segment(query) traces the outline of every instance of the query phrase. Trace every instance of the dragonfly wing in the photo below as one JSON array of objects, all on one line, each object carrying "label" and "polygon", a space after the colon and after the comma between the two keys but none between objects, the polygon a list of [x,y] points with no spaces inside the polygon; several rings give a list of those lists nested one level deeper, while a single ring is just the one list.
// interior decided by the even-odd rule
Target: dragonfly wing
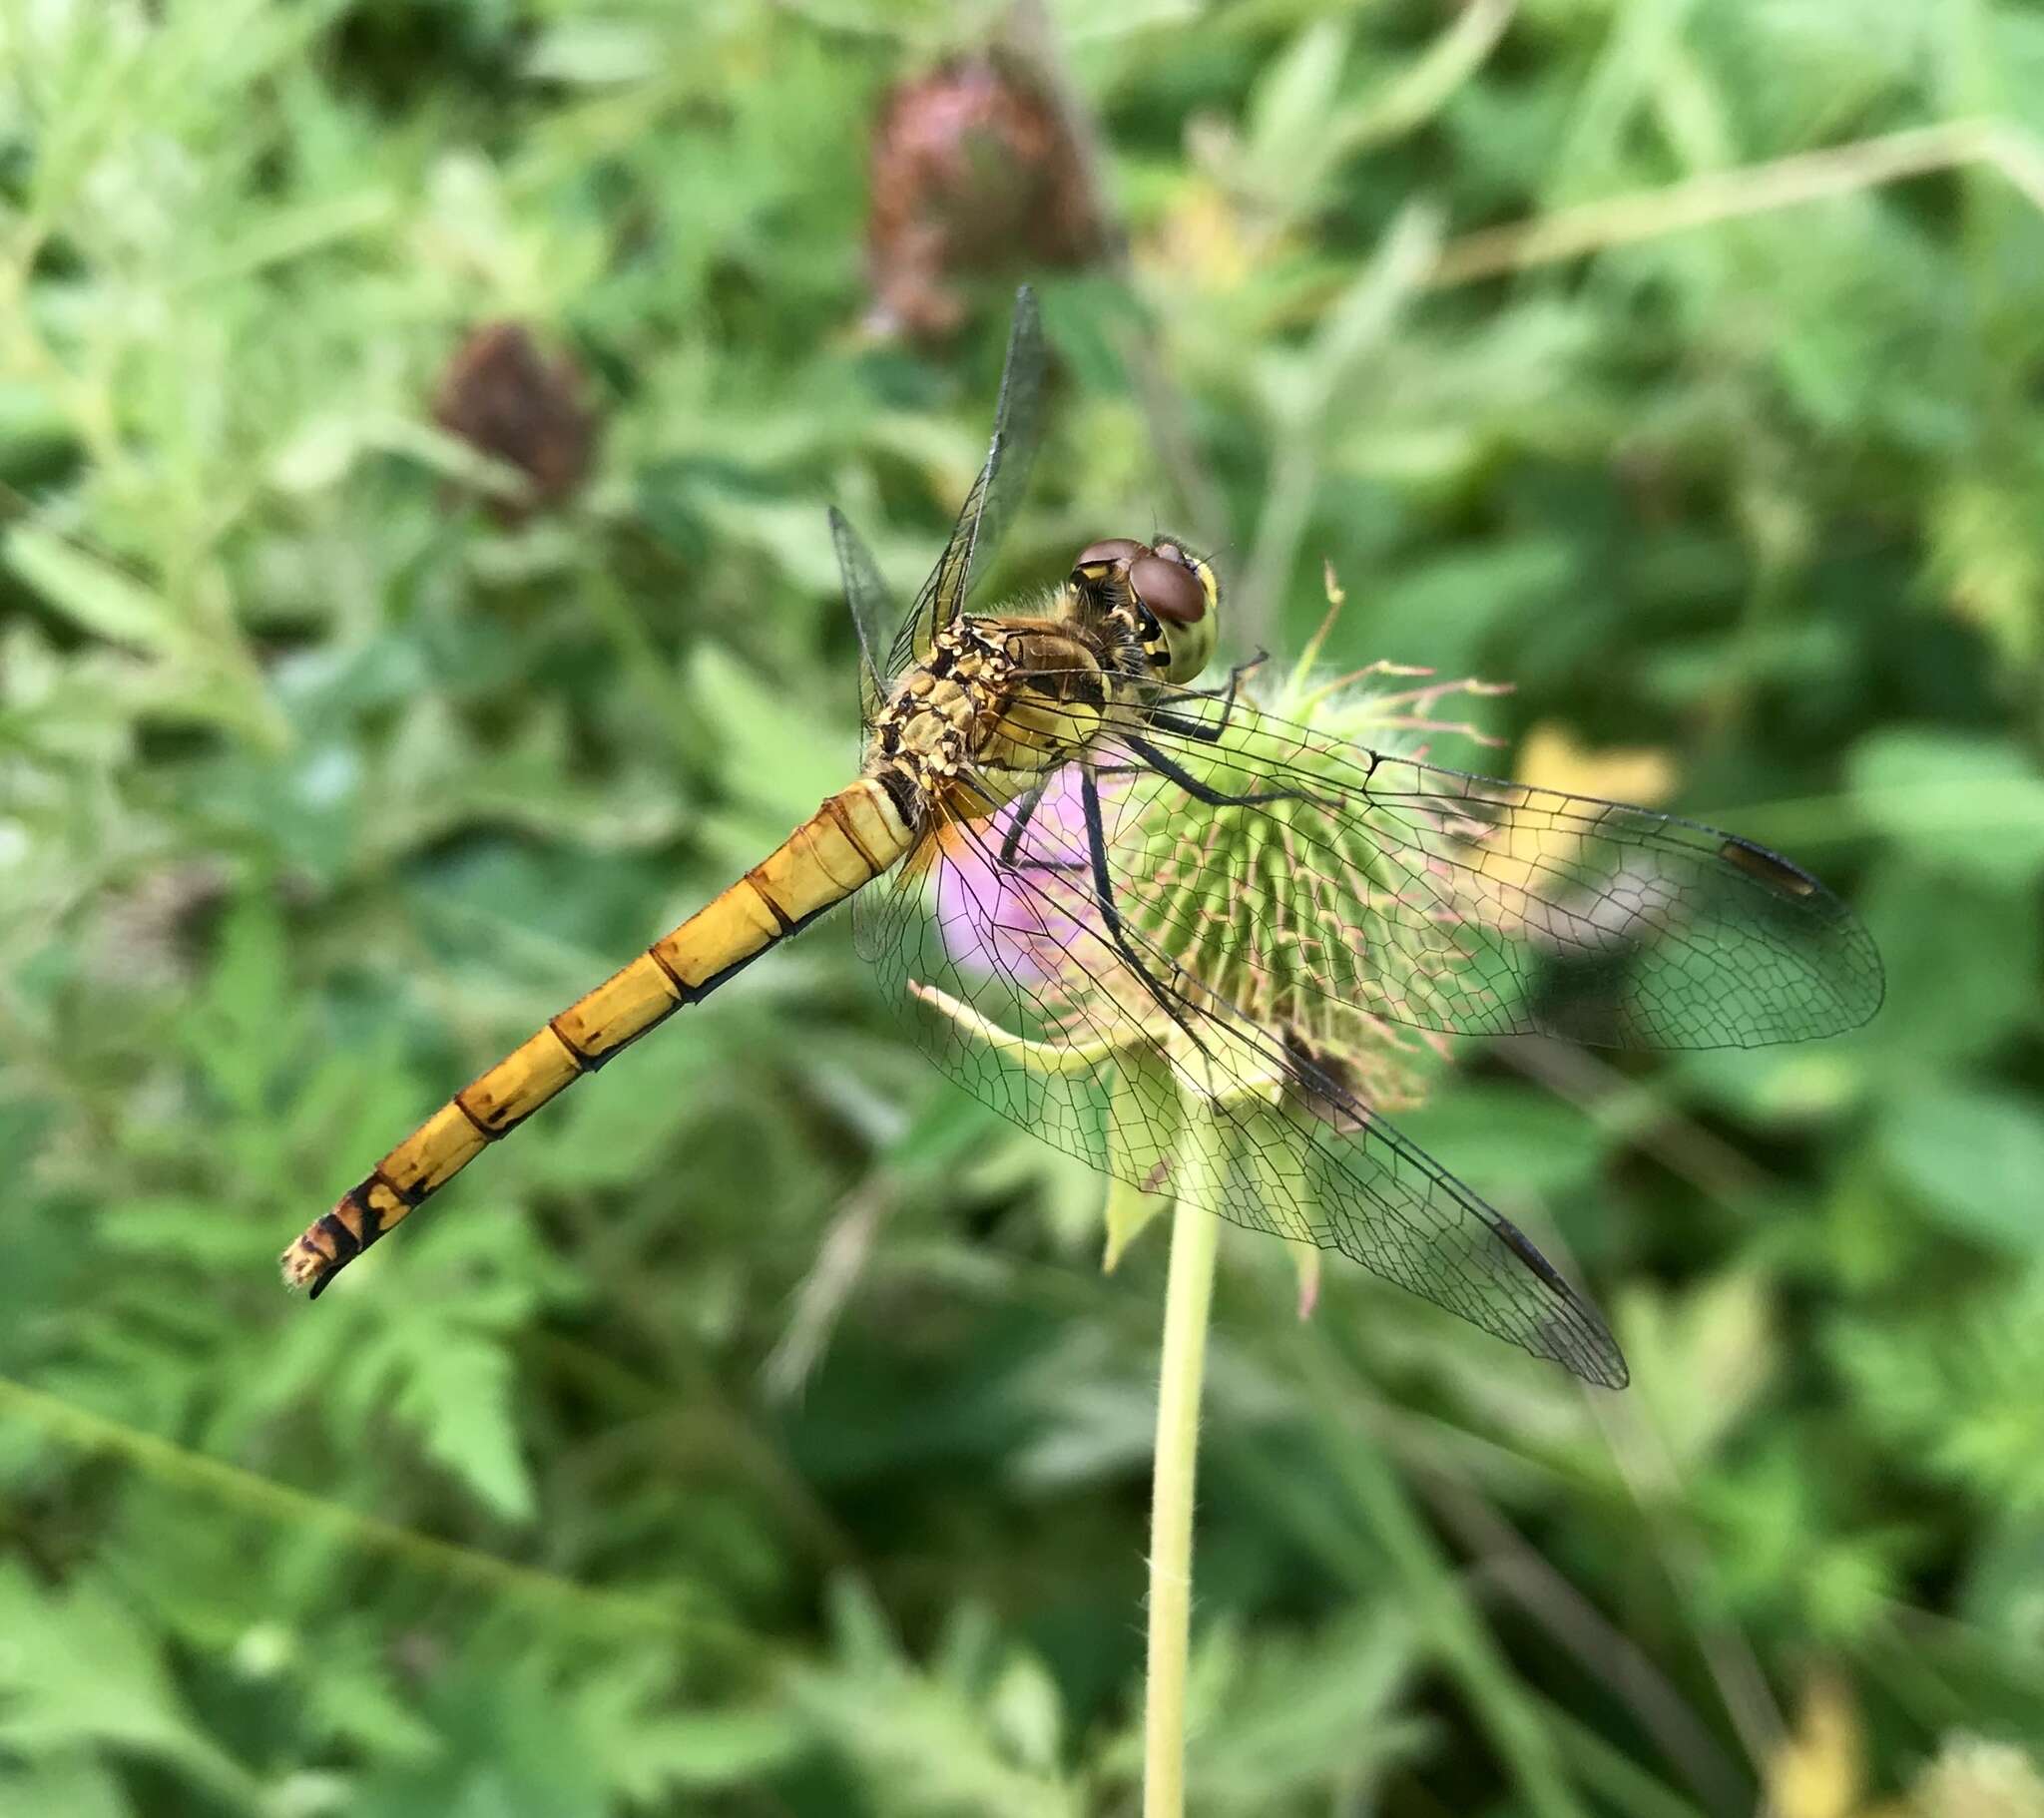
[{"label": "dragonfly wing", "polygon": [[977,579],[985,572],[1026,488],[1043,434],[1049,359],[1034,291],[1025,285],[1018,290],[988,454],[959,515],[950,538],[895,638],[885,679],[890,679],[927,654],[936,633],[961,610]]},{"label": "dragonfly wing", "polygon": [[[1102,923],[1079,807],[1080,767],[1066,765],[1017,837],[1015,806],[987,821],[939,823],[898,881],[859,897],[860,939],[932,1060],[976,1098],[1054,1145],[1143,1189],[1168,1193],[1246,1227],[1338,1250],[1377,1274],[1586,1379],[1619,1387],[1627,1380],[1623,1358],[1602,1320],[1510,1222],[1390,1128],[1335,1076],[1312,1065],[1281,1031],[1197,988],[1167,987],[1168,1009],[1154,986],[1174,976],[1171,957],[1149,936],[1131,928],[1126,953]],[[1110,782],[1110,850],[1130,833]]]},{"label": "dragonfly wing", "polygon": [[[1216,700],[1187,692],[1168,703],[1175,721],[1203,713],[1213,740],[1165,726],[1148,729],[1122,755],[1132,766],[1121,809],[1136,830],[1108,856],[1131,916],[1195,971],[1244,992],[1282,991],[1317,1006],[1315,1021],[1362,1017],[1463,1036],[1542,1034],[1627,1050],[1747,1048],[1840,1033],[1866,1022],[1883,998],[1882,968],[1869,935],[1836,896],[1788,860],[1740,837],[1680,817],[1383,754],[1238,705],[1222,726]],[[1266,798],[1227,806],[1196,800],[1188,781],[1213,795]]]},{"label": "dragonfly wing", "polygon": [[888,660],[892,642],[901,623],[900,612],[866,543],[833,505],[828,513],[831,533],[846,596],[861,648],[860,683],[861,723],[870,725],[884,699],[888,675],[882,667]]}]

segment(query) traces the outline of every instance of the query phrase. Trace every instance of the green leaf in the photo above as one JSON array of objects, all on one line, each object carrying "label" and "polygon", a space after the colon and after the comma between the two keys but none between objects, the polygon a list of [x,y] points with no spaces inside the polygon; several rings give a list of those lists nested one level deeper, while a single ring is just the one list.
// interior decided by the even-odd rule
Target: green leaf
[{"label": "green leaf", "polygon": [[1250,98],[1245,121],[1242,180],[1266,206],[1283,216],[1307,209],[1324,166],[1328,118],[1349,48],[1350,32],[1344,21],[1323,17],[1302,29],[1281,54],[1266,66]]},{"label": "green leaf", "polygon": [[153,1638],[106,1587],[82,1579],[65,1594],[45,1594],[18,1565],[0,1566],[0,1749],[17,1754],[65,1753],[87,1744],[107,1744],[145,1754],[172,1766],[242,1809],[255,1810],[252,1778],[201,1729],[184,1706]]},{"label": "green leaf", "polygon": [[0,1812],[62,1814],[64,1818],[133,1818],[134,1810],[111,1766],[98,1763],[81,1754],[56,1753],[30,1761],[0,1765]]},{"label": "green leaf", "polygon": [[418,1353],[397,1398],[393,1412],[418,1432],[426,1451],[460,1479],[501,1517],[514,1522],[528,1522],[536,1511],[532,1481],[519,1442],[515,1419],[514,1376],[511,1361],[501,1344],[475,1333],[447,1328]]},{"label": "green leaf", "polygon": [[1055,1770],[1061,1750],[1063,1714],[1057,1683],[1036,1656],[1018,1650],[1009,1657],[988,1697],[988,1713],[992,1730],[1011,1758],[1033,1771],[1048,1773]]},{"label": "green leaf", "polygon": [[[856,774],[857,755],[853,738],[853,715],[848,710],[841,722],[823,722],[813,709],[714,646],[699,647],[690,675],[705,718],[713,722],[728,742],[741,792],[774,821],[809,813],[824,796],[848,784]],[[845,699],[851,699],[847,678]]]},{"label": "green leaf", "polygon": [[1320,319],[1300,381],[1290,400],[1293,412],[1310,422],[1339,407],[1340,396],[1377,360],[1384,356],[1402,313],[1435,257],[1442,227],[1437,210],[1416,202],[1408,204],[1389,225],[1368,261],[1334,299]]},{"label": "green leaf", "polygon": [[2044,1119],[2030,1101],[2009,1092],[1932,1086],[1892,1105],[1880,1128],[1880,1151],[1899,1184],[1947,1226],[1995,1247],[2020,1254],[2044,1252]]},{"label": "green leaf", "polygon": [[2029,884],[2044,873],[2044,775],[2034,761],[2006,740],[1908,727],[1882,731],[1862,740],[1851,753],[1850,774],[1855,805],[1866,822],[1902,845],[1923,864],[2007,887]]},{"label": "green leaf", "polygon": [[654,1794],[666,1787],[702,1789],[756,1785],[762,1777],[790,1760],[805,1741],[800,1729],[786,1713],[764,1709],[720,1711],[649,1720],[631,1743],[635,1786]]},{"label": "green leaf", "polygon": [[1899,851],[1882,860],[1856,894],[1856,902],[1880,950],[1889,988],[1878,1019],[1860,1045],[1865,1063],[1882,1063],[1913,1090],[1916,1080],[1967,1057],[1988,1054],[2038,1017],[2032,994],[2011,989],[2011,980],[2035,978],[2044,959],[2044,913],[2035,892],[2005,890],[1984,877],[1938,874]]},{"label": "green leaf", "polygon": [[1556,1099],[1526,1089],[1487,1083],[1456,1081],[1444,1087],[1430,1103],[1396,1118],[1398,1130],[1479,1190],[1558,1193],[1581,1183],[1599,1164],[1602,1150],[1597,1132],[1582,1115]]},{"label": "green leaf", "polygon": [[1780,1352],[1765,1282],[1744,1270],[1705,1283],[1681,1297],[1643,1291],[1628,1294],[1621,1307],[1620,1333],[1638,1385],[1652,1412],[1658,1441],[1683,1470],[1703,1469],[1752,1412],[1778,1373]]},{"label": "green leaf", "polygon": [[43,597],[45,601],[83,631],[157,655],[168,655],[185,649],[190,641],[165,600],[116,564],[91,553],[73,540],[33,525],[17,524],[7,534],[4,545],[5,562]]}]

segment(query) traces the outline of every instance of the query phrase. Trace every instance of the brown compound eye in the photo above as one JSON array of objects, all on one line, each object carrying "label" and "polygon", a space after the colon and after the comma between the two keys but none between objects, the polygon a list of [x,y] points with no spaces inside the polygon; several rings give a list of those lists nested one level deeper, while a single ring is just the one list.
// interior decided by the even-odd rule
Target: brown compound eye
[{"label": "brown compound eye", "polygon": [[1094,567],[1113,567],[1126,565],[1144,553],[1144,546],[1132,539],[1118,538],[1099,541],[1090,545],[1078,555],[1073,564],[1074,572]]},{"label": "brown compound eye", "polygon": [[1130,567],[1129,584],[1137,599],[1159,618],[1183,625],[1195,624],[1205,616],[1207,602],[1205,589],[1199,575],[1182,561],[1169,560],[1161,551],[1139,557]]}]

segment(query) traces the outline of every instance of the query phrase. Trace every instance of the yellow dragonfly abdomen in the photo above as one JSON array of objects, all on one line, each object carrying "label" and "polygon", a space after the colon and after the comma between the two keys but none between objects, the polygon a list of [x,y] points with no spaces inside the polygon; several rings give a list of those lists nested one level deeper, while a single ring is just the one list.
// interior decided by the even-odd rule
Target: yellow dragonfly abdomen
[{"label": "yellow dragonfly abdomen", "polygon": [[912,843],[913,833],[889,789],[870,775],[832,796],[774,852],[701,910],[560,1014],[436,1111],[284,1251],[281,1260],[286,1281],[317,1295],[336,1272],[457,1174],[474,1156],[572,1084],[686,1006],[698,1002],[746,965],[895,864]]}]

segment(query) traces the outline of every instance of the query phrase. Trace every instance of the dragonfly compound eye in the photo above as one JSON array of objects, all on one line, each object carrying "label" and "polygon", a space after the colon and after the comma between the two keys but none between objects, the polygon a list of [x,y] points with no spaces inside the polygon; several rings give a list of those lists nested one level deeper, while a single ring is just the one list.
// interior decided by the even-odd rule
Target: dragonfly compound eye
[{"label": "dragonfly compound eye", "polygon": [[1143,545],[1131,539],[1119,538],[1098,541],[1084,549],[1074,561],[1073,572],[1083,578],[1095,580],[1102,578],[1101,574],[1091,572],[1125,568],[1135,559],[1145,553]]},{"label": "dragonfly compound eye", "polygon": [[1198,574],[1181,560],[1171,561],[1160,552],[1139,556],[1129,567],[1130,586],[1138,600],[1161,619],[1181,625],[1194,625],[1206,615],[1207,592]]}]

